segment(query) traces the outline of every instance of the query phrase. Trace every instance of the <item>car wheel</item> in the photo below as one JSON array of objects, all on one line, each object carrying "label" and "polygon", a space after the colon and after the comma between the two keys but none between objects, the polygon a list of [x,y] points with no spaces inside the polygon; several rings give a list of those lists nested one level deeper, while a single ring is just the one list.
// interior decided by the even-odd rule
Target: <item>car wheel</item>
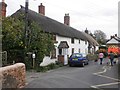
[{"label": "car wheel", "polygon": [[82,63],[82,67],[86,66],[85,65],[85,63]]},{"label": "car wheel", "polygon": [[71,67],[74,65],[70,64],[68,65]]},{"label": "car wheel", "polygon": [[88,61],[86,65],[90,64],[88,63]]}]

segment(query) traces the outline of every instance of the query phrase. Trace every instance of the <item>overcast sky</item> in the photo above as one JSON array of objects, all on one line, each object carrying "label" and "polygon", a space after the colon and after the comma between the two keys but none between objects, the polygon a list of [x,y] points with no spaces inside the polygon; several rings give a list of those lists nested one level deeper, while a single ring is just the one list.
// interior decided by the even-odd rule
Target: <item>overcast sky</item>
[{"label": "overcast sky", "polygon": [[[100,30],[104,32],[107,36],[108,39],[111,36],[109,35],[113,35],[117,33],[118,33],[118,3],[120,0],[29,0],[29,8],[37,12],[38,12],[38,4],[39,6],[42,2],[45,7],[45,15],[62,23],[64,22],[64,17],[65,13],[69,13],[70,17],[70,26],[81,31],[83,31],[87,28],[89,30],[93,33],[96,30]],[[5,0],[8,6],[7,7],[7,16],[12,14],[19,9],[20,9],[20,5],[26,6],[25,5],[25,0]]]}]

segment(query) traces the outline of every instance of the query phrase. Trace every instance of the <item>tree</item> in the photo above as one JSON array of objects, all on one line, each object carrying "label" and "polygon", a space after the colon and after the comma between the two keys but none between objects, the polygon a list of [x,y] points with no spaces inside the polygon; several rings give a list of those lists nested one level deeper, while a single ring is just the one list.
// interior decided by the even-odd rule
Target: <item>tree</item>
[{"label": "tree", "polygon": [[106,35],[103,31],[99,30],[95,30],[97,31],[94,31],[94,35],[96,39],[99,44],[106,44]]},{"label": "tree", "polygon": [[[51,34],[43,32],[43,31],[37,23],[33,22],[34,21],[29,22],[29,26],[28,27],[29,31],[27,39],[27,42],[28,46],[26,51],[25,41],[24,43],[25,36],[24,29],[25,31],[24,26],[24,17],[23,19],[24,15],[23,17],[22,14],[20,18],[16,18],[8,17],[3,19],[2,28],[2,45],[3,51],[7,51],[8,53],[8,62],[11,63],[12,63],[12,61],[17,59],[18,57],[19,56],[23,58],[25,57],[28,52],[32,52],[36,53],[36,61],[38,62],[37,65],[41,62],[44,56],[45,55],[46,55],[50,54],[50,50],[51,52],[54,47],[54,44],[52,40],[52,38],[53,38]],[[28,63],[31,61],[26,62]]]},{"label": "tree", "polygon": [[[22,53],[23,49],[24,51],[23,36],[23,31],[22,31],[24,28],[24,23],[18,19],[13,18],[9,17],[5,18],[2,20],[2,49],[3,51],[7,51],[8,55],[7,54],[8,58],[7,56],[8,60],[8,63],[12,63],[14,59],[15,61],[16,59],[18,55],[18,54]],[[24,55],[20,55],[22,59],[22,57]]]}]

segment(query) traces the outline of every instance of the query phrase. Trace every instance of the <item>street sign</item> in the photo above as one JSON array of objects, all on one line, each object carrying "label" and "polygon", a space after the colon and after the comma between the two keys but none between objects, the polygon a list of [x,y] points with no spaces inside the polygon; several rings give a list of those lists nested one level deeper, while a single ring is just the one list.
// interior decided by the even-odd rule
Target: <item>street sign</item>
[{"label": "street sign", "polygon": [[35,54],[32,54],[32,58],[35,58]]}]

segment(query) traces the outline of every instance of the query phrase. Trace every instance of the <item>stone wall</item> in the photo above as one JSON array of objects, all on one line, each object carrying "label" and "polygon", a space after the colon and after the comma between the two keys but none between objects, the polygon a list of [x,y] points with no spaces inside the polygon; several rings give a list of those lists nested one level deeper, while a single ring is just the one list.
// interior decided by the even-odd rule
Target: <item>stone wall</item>
[{"label": "stone wall", "polygon": [[0,86],[3,86],[1,87],[0,88],[0,89],[3,88],[3,89],[6,88],[20,88],[25,85],[25,79],[26,73],[25,68],[25,64],[21,63],[16,63],[16,64],[4,67],[1,67],[0,70],[0,84],[1,82]]}]

